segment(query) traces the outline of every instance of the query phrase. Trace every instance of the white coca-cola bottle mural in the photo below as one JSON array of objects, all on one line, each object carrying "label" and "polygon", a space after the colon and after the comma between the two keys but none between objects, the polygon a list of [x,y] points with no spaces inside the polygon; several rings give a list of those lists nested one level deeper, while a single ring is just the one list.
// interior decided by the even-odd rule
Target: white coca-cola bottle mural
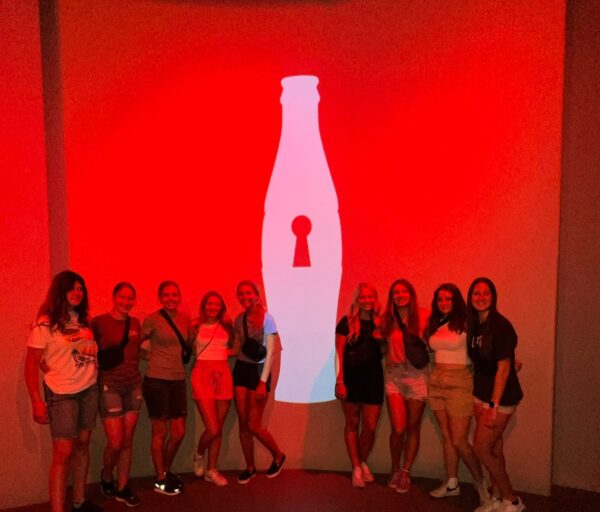
[{"label": "white coca-cola bottle mural", "polygon": [[334,336],[342,268],[342,241],[337,196],[320,137],[318,107],[320,97],[317,90],[318,78],[314,76],[292,76],[282,79],[282,126],[280,144],[266,197],[262,239],[263,278],[269,309],[276,319],[283,346],[280,375],[275,399],[286,402],[307,403],[334,400]]}]

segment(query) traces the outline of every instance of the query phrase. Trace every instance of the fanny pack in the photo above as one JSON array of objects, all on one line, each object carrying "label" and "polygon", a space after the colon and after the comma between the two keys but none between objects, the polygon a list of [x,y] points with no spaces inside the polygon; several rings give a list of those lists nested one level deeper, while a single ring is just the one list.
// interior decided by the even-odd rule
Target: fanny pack
[{"label": "fanny pack", "polygon": [[123,338],[119,345],[100,349],[98,350],[97,357],[98,365],[102,371],[110,370],[121,364],[124,359],[124,349],[129,340],[130,318],[128,315],[125,321],[125,329]]},{"label": "fanny pack", "polygon": [[266,356],[267,351],[264,345],[260,342],[253,338],[249,338],[247,323],[246,313],[243,313],[243,319],[244,341],[242,344],[241,349],[242,353],[251,360],[258,363],[263,360]]}]

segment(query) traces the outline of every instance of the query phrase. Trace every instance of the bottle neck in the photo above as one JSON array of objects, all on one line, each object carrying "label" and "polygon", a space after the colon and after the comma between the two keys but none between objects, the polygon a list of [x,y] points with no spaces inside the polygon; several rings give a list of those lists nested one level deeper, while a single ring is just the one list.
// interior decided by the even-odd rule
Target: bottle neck
[{"label": "bottle neck", "polygon": [[308,99],[305,101],[296,101],[282,102],[282,138],[290,135],[294,137],[298,136],[305,137],[316,137],[320,139],[318,111],[318,100]]}]

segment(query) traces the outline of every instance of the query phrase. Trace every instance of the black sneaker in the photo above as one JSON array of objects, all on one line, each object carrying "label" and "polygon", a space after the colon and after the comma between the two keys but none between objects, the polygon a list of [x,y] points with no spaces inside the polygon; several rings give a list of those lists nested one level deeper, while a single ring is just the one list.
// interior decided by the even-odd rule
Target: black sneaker
[{"label": "black sneaker", "polygon": [[166,479],[169,481],[174,485],[180,488],[181,489],[183,489],[183,483],[179,476],[169,471],[167,471],[165,475]]},{"label": "black sneaker", "polygon": [[170,481],[166,477],[159,480],[155,480],[154,485],[154,491],[158,493],[164,494],[170,496],[174,496],[182,493],[182,488]]},{"label": "black sneaker", "polygon": [[114,497],[117,490],[114,484],[113,480],[109,481],[105,481],[103,477],[103,470],[101,470],[100,476],[100,480],[101,492],[103,496],[108,498],[110,497]]},{"label": "black sneaker", "polygon": [[77,507],[73,503],[72,512],[102,512],[102,509],[89,500],[86,499],[82,504]]},{"label": "black sneaker", "polygon": [[286,459],[285,453],[284,455],[283,453],[281,459],[279,463],[273,461],[266,473],[266,477],[269,478],[273,478],[277,477],[280,473],[282,469],[282,467]]},{"label": "black sneaker", "polygon": [[237,482],[238,480],[238,484],[244,485],[248,483],[250,480],[256,476],[256,470],[257,469],[253,468],[251,470],[247,469],[242,472],[239,476]]},{"label": "black sneaker", "polygon": [[129,507],[138,507],[141,503],[139,499],[135,493],[126,485],[122,491],[116,491],[115,496],[116,501],[123,502]]}]

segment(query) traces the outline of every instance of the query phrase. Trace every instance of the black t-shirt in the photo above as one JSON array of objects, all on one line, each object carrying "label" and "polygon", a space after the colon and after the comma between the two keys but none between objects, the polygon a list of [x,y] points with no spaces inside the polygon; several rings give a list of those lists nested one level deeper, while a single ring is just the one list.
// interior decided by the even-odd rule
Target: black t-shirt
[{"label": "black t-shirt", "polygon": [[[373,320],[366,320],[360,319],[360,326],[359,335],[353,340],[347,340],[344,350],[344,368],[350,368],[374,361],[379,362],[382,356],[380,345],[380,340],[374,337],[375,325]],[[336,328],[336,334],[348,336],[349,332],[349,326],[348,317],[344,316],[339,322]]]},{"label": "black t-shirt", "polygon": [[488,402],[491,400],[499,360],[510,359],[510,372],[506,382],[506,386],[499,405],[510,406],[518,404],[523,397],[523,395],[514,365],[514,355],[517,342],[517,335],[512,325],[504,316],[496,312],[491,314],[484,323],[475,325],[473,333],[469,333],[468,352],[474,366],[474,384],[473,395],[480,400]]}]

